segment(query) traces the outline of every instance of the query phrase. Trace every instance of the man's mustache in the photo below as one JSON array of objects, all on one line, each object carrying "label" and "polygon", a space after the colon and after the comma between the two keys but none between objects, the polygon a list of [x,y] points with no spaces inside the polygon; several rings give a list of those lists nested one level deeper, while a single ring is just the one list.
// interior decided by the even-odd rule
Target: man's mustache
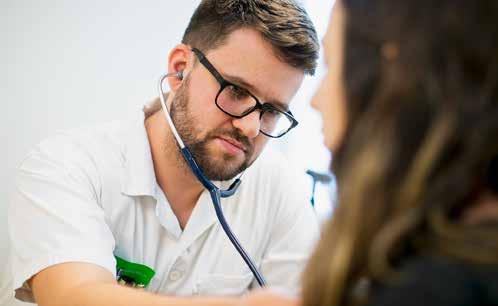
[{"label": "man's mustache", "polygon": [[245,136],[240,132],[237,130],[215,130],[215,131],[210,132],[206,139],[212,139],[220,137],[225,138],[230,138],[239,142],[246,148],[247,152],[248,153],[252,153],[253,149],[253,145],[252,143],[247,136]]}]

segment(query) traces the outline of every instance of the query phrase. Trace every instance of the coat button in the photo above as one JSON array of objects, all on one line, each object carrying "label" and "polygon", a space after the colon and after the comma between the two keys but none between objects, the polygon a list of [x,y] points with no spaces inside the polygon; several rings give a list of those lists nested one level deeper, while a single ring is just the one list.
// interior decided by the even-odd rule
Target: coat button
[{"label": "coat button", "polygon": [[180,279],[183,275],[182,271],[174,270],[170,273],[169,278],[172,281],[176,281]]}]

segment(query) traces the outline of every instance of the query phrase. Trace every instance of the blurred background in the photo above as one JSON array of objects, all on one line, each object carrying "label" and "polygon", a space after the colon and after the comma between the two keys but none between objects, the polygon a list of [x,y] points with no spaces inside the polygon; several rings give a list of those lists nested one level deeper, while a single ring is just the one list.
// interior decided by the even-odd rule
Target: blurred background
[{"label": "blurred background", "polygon": [[[164,0],[121,1],[73,0],[0,0],[0,85],[0,102],[2,106],[1,136],[4,141],[4,149],[0,151],[3,162],[0,172],[0,306],[23,305],[5,297],[10,294],[7,254],[6,210],[15,170],[29,150],[41,140],[61,130],[124,118],[128,118],[140,110],[145,103],[156,96],[156,83],[160,74],[166,70],[169,50],[180,41],[184,30],[199,0],[168,1]],[[300,123],[299,127],[280,140],[270,141],[270,145],[282,151],[289,159],[294,167],[304,174],[309,169],[327,173],[330,157],[322,141],[320,117],[308,104],[323,74],[323,58],[316,75],[307,78],[290,107]],[[320,39],[324,35],[334,0],[301,0],[316,26]],[[331,213],[331,200],[336,195],[333,182],[329,185],[317,184],[315,196],[316,210],[321,220],[326,219]],[[312,185],[310,177],[308,189],[311,197]]]}]

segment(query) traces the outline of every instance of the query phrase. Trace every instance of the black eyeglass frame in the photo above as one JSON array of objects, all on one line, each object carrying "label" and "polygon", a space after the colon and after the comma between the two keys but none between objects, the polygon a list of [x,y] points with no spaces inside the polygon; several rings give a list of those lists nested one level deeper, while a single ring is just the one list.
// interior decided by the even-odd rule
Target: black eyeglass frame
[{"label": "black eyeglass frame", "polygon": [[[240,119],[248,115],[256,110],[261,110],[260,115],[260,121],[265,111],[266,112],[271,111],[276,111],[282,114],[288,118],[291,122],[291,126],[285,131],[281,133],[277,136],[273,136],[265,132],[260,129],[260,132],[266,136],[272,138],[279,138],[283,136],[298,125],[298,122],[290,111],[285,111],[280,109],[276,106],[270,103],[261,103],[258,98],[246,89],[238,85],[232,83],[224,79],[222,76],[206,57],[203,52],[196,48],[192,48],[193,53],[194,53],[201,63],[215,78],[219,84],[220,88],[216,96],[215,101],[216,106],[224,113],[232,117]],[[233,86],[244,89],[256,102],[255,106],[249,109],[240,115],[235,115],[228,112],[223,109],[218,103],[218,98],[224,89],[229,86]]]}]

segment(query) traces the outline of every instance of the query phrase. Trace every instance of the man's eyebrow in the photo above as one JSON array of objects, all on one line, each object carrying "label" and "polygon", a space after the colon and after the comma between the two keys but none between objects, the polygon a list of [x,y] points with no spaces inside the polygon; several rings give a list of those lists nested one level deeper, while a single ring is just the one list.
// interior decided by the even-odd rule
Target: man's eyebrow
[{"label": "man's eyebrow", "polygon": [[[241,77],[225,74],[224,73],[224,78],[229,82],[248,90],[253,94],[256,95],[255,92],[258,92],[257,88],[242,78]],[[262,103],[266,103],[271,104],[279,109],[284,111],[288,111],[289,110],[289,106],[287,104],[280,101],[273,99],[268,100],[270,101],[259,101]]]}]

